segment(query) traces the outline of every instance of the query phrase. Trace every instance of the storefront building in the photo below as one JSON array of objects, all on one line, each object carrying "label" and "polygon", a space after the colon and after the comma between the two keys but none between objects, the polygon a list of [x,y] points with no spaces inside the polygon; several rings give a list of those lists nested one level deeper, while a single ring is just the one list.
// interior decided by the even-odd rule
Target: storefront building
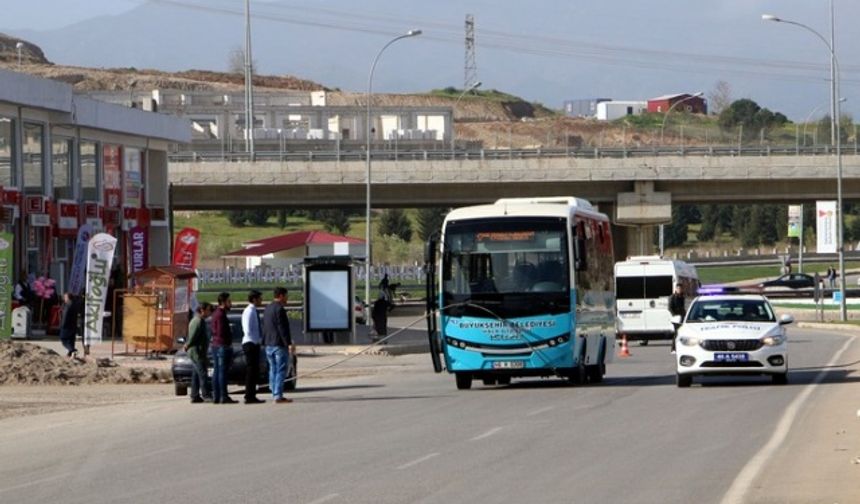
[{"label": "storefront building", "polygon": [[167,148],[170,143],[188,143],[191,132],[188,120],[106,103],[74,94],[71,85],[0,69],[0,230],[14,235],[14,279],[48,277],[57,281],[57,292],[66,291],[78,230],[88,223],[94,232],[108,232],[118,239],[116,262],[124,278],[139,268],[170,263],[170,246]]}]

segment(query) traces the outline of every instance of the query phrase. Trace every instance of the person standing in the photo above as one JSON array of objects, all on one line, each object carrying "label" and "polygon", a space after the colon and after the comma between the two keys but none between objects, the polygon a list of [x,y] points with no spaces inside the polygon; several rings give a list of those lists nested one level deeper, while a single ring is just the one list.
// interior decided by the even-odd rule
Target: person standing
[{"label": "person standing", "polygon": [[[682,321],[686,314],[686,309],[685,298],[682,284],[677,283],[673,292],[669,299],[669,309],[671,316],[680,316]],[[676,345],[677,329],[672,338],[671,349],[670,351],[673,355],[676,351]]]},{"label": "person standing", "polygon": [[198,306],[194,316],[189,324],[188,335],[188,340],[184,348],[193,364],[191,386],[191,403],[202,403],[206,397],[210,397],[207,381],[209,339],[206,320],[212,312],[211,303],[205,302]]},{"label": "person standing", "polygon": [[34,294],[27,277],[26,272],[22,270],[20,274],[18,282],[15,285],[13,292],[13,300],[21,306],[28,306],[32,303]]},{"label": "person standing", "polygon": [[836,285],[837,271],[834,267],[830,266],[827,271],[827,275],[829,284],[829,286],[832,290]]},{"label": "person standing", "polygon": [[293,401],[283,396],[284,381],[290,357],[290,353],[295,351],[291,336],[289,324],[285,309],[287,297],[287,290],[283,287],[277,287],[274,291],[274,300],[266,308],[263,315],[262,331],[263,341],[266,347],[266,352],[269,369],[269,383],[275,404],[288,403]]},{"label": "person standing", "polygon": [[227,376],[232,360],[232,332],[227,314],[232,306],[229,292],[221,292],[218,297],[218,305],[211,317],[210,327],[212,338],[211,343],[213,358],[213,375],[212,379],[213,399],[214,404],[226,404],[238,402],[229,397],[227,390]]},{"label": "person standing", "polygon": [[248,296],[248,304],[242,314],[242,325],[243,333],[242,346],[245,358],[246,367],[245,386],[245,404],[256,404],[266,402],[256,397],[257,384],[260,368],[260,349],[262,338],[261,326],[257,309],[262,303],[262,292],[255,290],[251,290]]},{"label": "person standing", "polygon": [[78,306],[72,293],[66,292],[63,296],[63,304],[61,313],[60,330],[60,340],[62,344],[67,351],[67,358],[73,358],[77,353],[75,345],[76,335],[78,328]]}]

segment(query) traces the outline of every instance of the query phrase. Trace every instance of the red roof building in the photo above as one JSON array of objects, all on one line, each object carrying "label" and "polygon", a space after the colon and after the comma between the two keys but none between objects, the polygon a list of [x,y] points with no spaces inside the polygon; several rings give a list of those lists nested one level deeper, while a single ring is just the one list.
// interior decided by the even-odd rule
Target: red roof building
[{"label": "red roof building", "polygon": [[700,96],[695,96],[685,93],[666,95],[654,98],[648,100],[647,109],[648,113],[666,113],[674,104],[684,101],[675,107],[673,111],[693,113],[707,114],[707,103],[705,98]]},{"label": "red roof building", "polygon": [[221,255],[225,261],[232,259],[237,267],[243,266],[247,269],[252,269],[261,265],[276,267],[282,267],[302,262],[305,257],[332,255],[350,255],[354,257],[365,257],[366,253],[365,240],[346,236],[337,235],[323,231],[301,231],[288,234],[243,243],[241,249]]}]

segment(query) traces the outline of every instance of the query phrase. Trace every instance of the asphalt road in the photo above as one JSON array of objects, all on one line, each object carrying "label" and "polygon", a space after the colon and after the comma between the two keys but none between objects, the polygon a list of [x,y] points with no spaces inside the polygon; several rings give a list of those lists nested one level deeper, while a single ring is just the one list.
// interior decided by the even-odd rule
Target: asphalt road
[{"label": "asphalt road", "polygon": [[0,420],[0,502],[19,503],[273,502],[282,503],[447,503],[558,502],[611,503],[722,502],[730,488],[744,496],[733,483],[772,438],[788,409],[802,408],[807,395],[815,398],[837,388],[845,376],[844,368],[826,369],[826,384],[809,389],[848,340],[848,336],[794,328],[791,338],[791,385],[771,386],[768,378],[711,378],[690,389],[676,389],[668,345],[632,346],[633,357],[610,364],[605,384],[573,388],[558,380],[528,380],[505,387],[476,387],[469,391],[456,391],[453,376],[432,374],[428,356],[380,357],[408,364],[391,373],[312,383],[293,394],[296,402],[286,405],[189,405],[186,399],[175,398]]}]

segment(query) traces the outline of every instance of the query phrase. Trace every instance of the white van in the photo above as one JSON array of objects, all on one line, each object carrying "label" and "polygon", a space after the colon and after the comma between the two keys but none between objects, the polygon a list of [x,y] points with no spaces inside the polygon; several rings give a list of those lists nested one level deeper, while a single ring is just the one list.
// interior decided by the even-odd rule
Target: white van
[{"label": "white van", "polygon": [[682,261],[664,259],[659,256],[635,256],[615,264],[615,285],[617,316],[617,331],[619,336],[626,335],[629,340],[640,340],[644,346],[649,340],[664,339],[673,339],[674,329],[668,307],[668,299],[671,295],[675,284],[681,283],[688,304],[696,297],[699,281],[695,267]]}]

